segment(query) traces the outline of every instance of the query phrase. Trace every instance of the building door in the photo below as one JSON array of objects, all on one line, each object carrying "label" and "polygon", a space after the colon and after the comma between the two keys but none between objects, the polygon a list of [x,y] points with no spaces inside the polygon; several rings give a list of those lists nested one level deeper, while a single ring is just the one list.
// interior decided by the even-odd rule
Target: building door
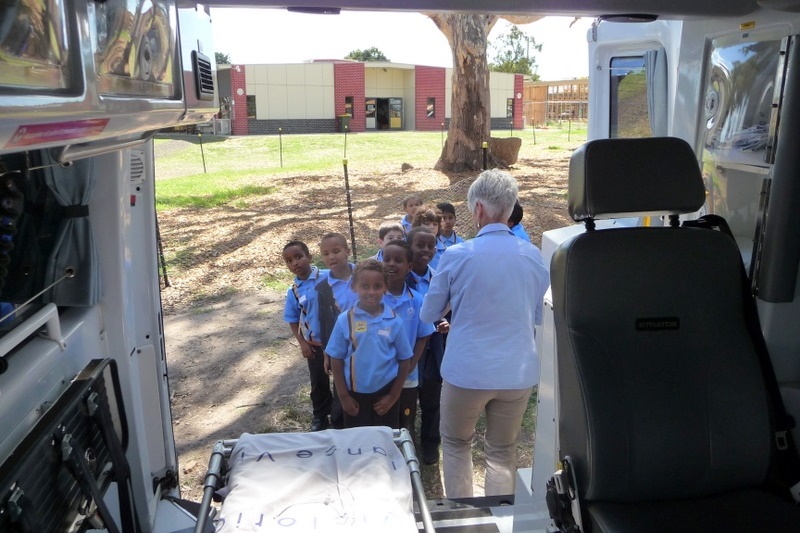
[{"label": "building door", "polygon": [[389,98],[389,129],[402,129],[403,123],[402,124],[403,108],[403,102],[401,98]]},{"label": "building door", "polygon": [[375,98],[367,98],[365,101],[365,105],[366,129],[373,130],[377,128],[376,123],[377,107],[377,103]]},{"label": "building door", "polygon": [[376,129],[383,130],[389,129],[390,125],[390,120],[389,99],[385,98],[378,98],[376,101]]},{"label": "building door", "polygon": [[365,101],[365,106],[366,128],[380,130],[401,130],[403,127],[403,100],[400,98],[367,98]]}]

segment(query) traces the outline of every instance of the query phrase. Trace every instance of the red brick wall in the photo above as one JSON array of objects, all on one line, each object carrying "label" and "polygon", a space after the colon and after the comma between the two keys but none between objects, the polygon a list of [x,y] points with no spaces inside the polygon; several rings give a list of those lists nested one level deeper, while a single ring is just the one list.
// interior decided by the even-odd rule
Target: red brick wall
[{"label": "red brick wall", "polygon": [[[446,122],[445,117],[446,113],[445,104],[445,77],[446,69],[439,67],[415,66],[415,105],[414,110],[415,114],[416,130],[421,131],[439,131],[442,127],[442,123]],[[427,101],[430,97],[435,98],[435,117],[427,117]]]},{"label": "red brick wall", "polygon": [[[513,125],[515,129],[522,129],[524,126],[524,101],[522,97],[524,86],[524,76],[521,74],[515,74],[514,83],[514,110]],[[517,95],[521,95],[518,99]]]},{"label": "red brick wall", "polygon": [[233,135],[249,135],[247,112],[247,101],[245,65],[232,65],[230,70],[231,74],[231,92],[233,103],[233,118],[231,125]]},{"label": "red brick wall", "polygon": [[349,130],[353,132],[365,132],[365,71],[363,63],[334,63],[334,119],[345,112],[345,97],[353,96],[353,115],[350,122]]}]

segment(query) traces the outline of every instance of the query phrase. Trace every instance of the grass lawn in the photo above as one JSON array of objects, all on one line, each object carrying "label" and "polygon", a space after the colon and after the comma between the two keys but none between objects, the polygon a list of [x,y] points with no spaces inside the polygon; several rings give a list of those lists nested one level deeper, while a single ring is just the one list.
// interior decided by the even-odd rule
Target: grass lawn
[{"label": "grass lawn", "polygon": [[[416,167],[428,166],[437,160],[442,148],[442,134],[438,132],[375,132],[351,134],[268,135],[228,137],[179,135],[174,137],[162,136],[155,140],[156,150],[170,142],[171,137],[192,141],[185,148],[158,154],[158,166],[157,209],[167,209],[178,207],[216,207],[252,196],[266,195],[277,190],[256,183],[263,183],[271,176],[306,174],[328,175],[341,173],[344,158],[351,165],[379,165],[388,161],[401,161]],[[534,150],[562,150],[586,139],[586,126],[574,124],[570,131],[565,123],[560,127],[520,130],[494,130],[492,137],[522,136],[524,140],[519,158],[533,158]]]}]

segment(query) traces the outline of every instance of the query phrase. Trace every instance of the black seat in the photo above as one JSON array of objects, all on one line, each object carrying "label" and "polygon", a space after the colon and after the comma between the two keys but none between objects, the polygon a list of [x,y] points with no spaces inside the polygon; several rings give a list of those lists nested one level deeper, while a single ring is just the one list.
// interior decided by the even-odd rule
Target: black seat
[{"label": "black seat", "polygon": [[[747,326],[740,254],[733,240],[723,233],[706,229],[664,226],[590,230],[562,244],[551,259],[551,278],[557,340],[560,455],[571,457],[585,530],[597,532],[800,531],[800,510],[794,503],[771,492],[766,483],[773,454],[773,427],[770,400],[754,343]],[[674,138],[610,139],[589,142],[577,150],[570,161],[569,206],[571,216],[593,228],[593,219],[648,214],[673,216],[696,211],[704,204],[704,188],[695,156],[689,144]]]}]

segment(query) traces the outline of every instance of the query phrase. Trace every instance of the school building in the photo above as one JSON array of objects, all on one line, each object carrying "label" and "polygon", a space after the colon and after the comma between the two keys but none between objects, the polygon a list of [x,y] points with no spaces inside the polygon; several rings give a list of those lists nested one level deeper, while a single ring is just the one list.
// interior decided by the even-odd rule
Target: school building
[{"label": "school building", "polygon": [[[218,65],[217,81],[221,104],[220,119],[226,126],[219,132],[240,135],[288,133],[322,133],[342,131],[345,126],[352,132],[383,130],[438,131],[449,126],[452,86],[452,69],[387,62],[362,62],[346,60],[317,60],[299,64],[252,64]],[[523,75],[492,72],[490,78],[492,129],[523,128]]]}]

